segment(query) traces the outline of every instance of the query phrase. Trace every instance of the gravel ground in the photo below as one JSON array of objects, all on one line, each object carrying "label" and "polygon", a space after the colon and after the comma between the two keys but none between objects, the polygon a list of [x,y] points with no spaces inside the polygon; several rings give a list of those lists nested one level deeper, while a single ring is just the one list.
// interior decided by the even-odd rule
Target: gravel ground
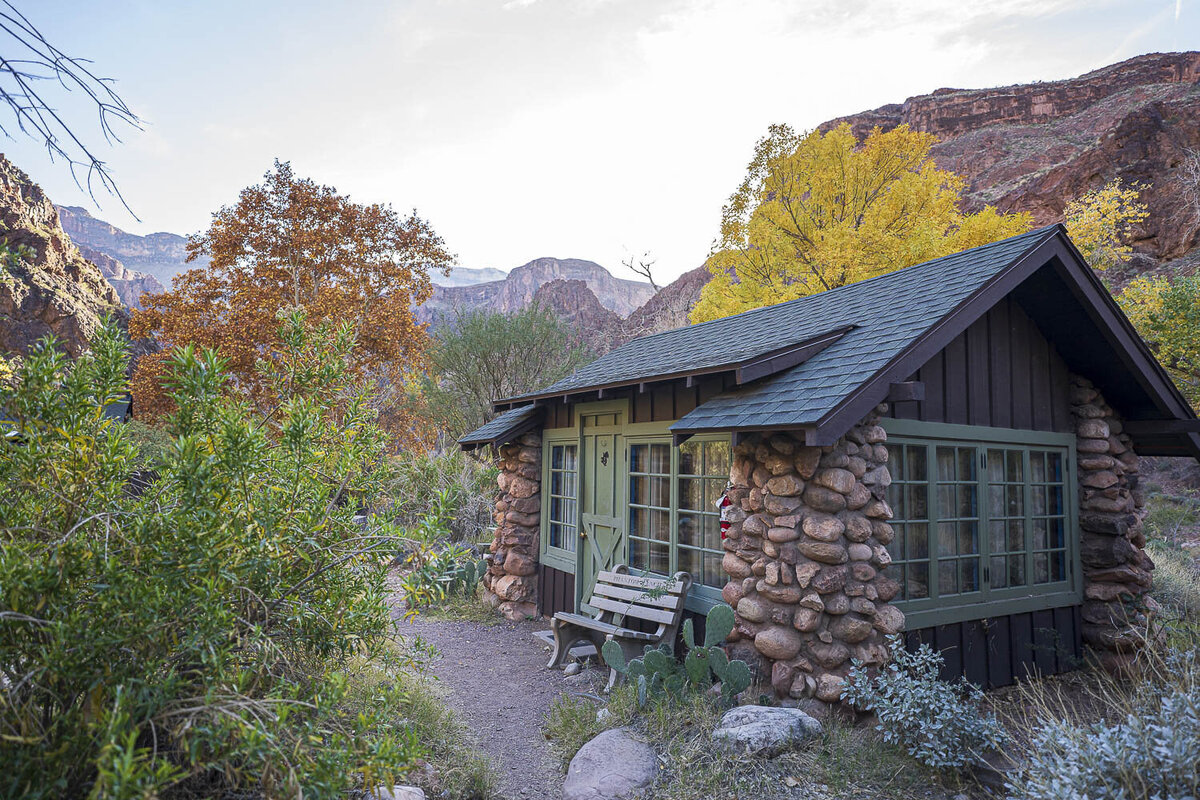
[{"label": "gravel ground", "polygon": [[437,647],[441,656],[432,666],[433,672],[448,689],[448,700],[474,734],[480,751],[491,757],[500,780],[500,793],[503,798],[560,798],[563,777],[542,730],[543,722],[553,700],[565,693],[590,691],[599,674],[594,669],[574,678],[566,678],[561,670],[546,670],[549,648],[533,634],[549,627],[543,620],[483,625],[473,622],[426,620],[418,617],[411,622],[398,621],[402,635],[416,634]]}]

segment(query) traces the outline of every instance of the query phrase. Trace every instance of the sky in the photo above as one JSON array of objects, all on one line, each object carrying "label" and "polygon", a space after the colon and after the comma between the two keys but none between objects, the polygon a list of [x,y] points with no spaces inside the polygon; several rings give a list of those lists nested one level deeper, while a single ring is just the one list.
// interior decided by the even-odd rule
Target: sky
[{"label": "sky", "polygon": [[742,178],[756,141],[777,121],[807,130],[826,120],[947,87],[974,88],[1068,78],[1141,53],[1200,49],[1200,0],[424,0],[381,2],[330,0],[11,0],[61,51],[88,59],[144,120],[143,131],[125,129],[122,142],[108,146],[80,94],[50,93],[80,134],[107,163],[136,219],[113,198],[79,191],[65,166],[14,130],[0,148],[59,204],[79,206],[127,231],[192,233],[206,228],[210,215],[270,169],[274,159],[290,161],[296,173],[334,187],[360,202],[381,202],[428,219],[464,267],[510,269],[540,256],[590,258],[621,277],[633,277],[621,262],[648,252],[660,284],[703,263],[717,231],[722,205]]}]

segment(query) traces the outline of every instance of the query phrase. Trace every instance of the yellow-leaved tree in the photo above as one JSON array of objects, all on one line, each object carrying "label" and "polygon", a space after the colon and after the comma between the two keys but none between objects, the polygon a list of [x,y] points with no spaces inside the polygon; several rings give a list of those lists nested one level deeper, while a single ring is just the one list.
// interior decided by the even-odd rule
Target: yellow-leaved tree
[{"label": "yellow-leaved tree", "polygon": [[860,143],[845,123],[828,132],[795,133],[788,125],[774,125],[758,144],[746,176],[723,209],[720,234],[708,262],[712,275],[691,315],[691,322],[706,321],[832,289],[1023,232],[1032,226],[1029,214],[1001,214],[991,206],[970,215],[961,210],[962,177],[937,167],[929,155],[937,137],[901,126],[886,132],[876,129]]},{"label": "yellow-leaved tree", "polygon": [[1064,208],[1064,221],[1070,237],[1092,268],[1101,271],[1126,263],[1132,254],[1132,247],[1126,243],[1131,228],[1148,218],[1148,207],[1139,200],[1140,192],[1147,187],[1141,184],[1123,185],[1120,178],[1115,178],[1102,188],[1090,191],[1068,202]]},{"label": "yellow-leaved tree", "polygon": [[1200,411],[1200,276],[1180,276],[1169,279],[1159,276],[1143,276],[1129,283],[1117,298],[1119,304],[1194,408]]}]

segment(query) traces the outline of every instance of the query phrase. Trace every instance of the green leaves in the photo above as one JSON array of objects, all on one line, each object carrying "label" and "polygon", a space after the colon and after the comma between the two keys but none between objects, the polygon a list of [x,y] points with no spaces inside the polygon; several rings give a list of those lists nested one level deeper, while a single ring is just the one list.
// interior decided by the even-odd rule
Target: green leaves
[{"label": "green leaves", "polygon": [[[171,435],[156,437],[155,481],[135,497],[125,483],[139,456],[125,426],[103,416],[104,404],[124,391],[127,343],[111,321],[93,343],[92,352],[72,363],[45,342],[0,389],[10,435],[0,445],[0,667],[8,690],[0,714],[0,796],[142,797],[156,795],[194,779],[203,783],[202,793],[252,789],[271,797],[341,797],[365,774],[384,782],[404,771],[420,749],[396,713],[398,698],[387,685],[359,683],[360,665],[394,650],[394,627],[386,602],[385,559],[397,547],[390,532],[356,524],[354,515],[373,500],[383,483],[383,440],[365,398],[344,370],[352,340],[328,326],[308,327],[300,314],[285,319],[285,352],[268,363],[293,390],[279,409],[264,419],[225,394],[229,382],[220,359],[210,352],[184,348],[171,354],[171,390],[179,409],[170,422]],[[480,572],[472,561],[463,578]]]}]

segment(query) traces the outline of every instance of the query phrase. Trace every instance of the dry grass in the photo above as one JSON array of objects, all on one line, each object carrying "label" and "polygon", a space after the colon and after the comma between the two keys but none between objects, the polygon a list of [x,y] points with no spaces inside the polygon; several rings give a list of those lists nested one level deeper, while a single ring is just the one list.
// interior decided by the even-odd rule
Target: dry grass
[{"label": "dry grass", "polygon": [[499,624],[503,619],[489,606],[482,600],[481,589],[477,586],[474,591],[468,594],[454,593],[447,597],[443,602],[420,609],[419,615],[432,620],[470,622],[488,626]]}]

